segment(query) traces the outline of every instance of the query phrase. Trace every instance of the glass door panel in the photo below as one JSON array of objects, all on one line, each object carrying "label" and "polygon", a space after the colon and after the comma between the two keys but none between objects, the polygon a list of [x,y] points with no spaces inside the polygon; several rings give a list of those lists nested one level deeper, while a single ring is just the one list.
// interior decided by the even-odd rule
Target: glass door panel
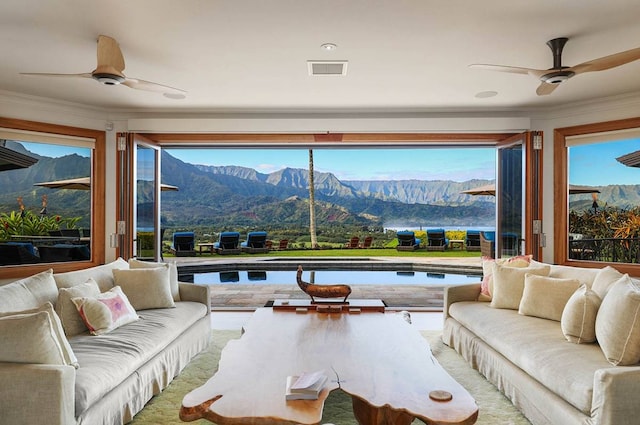
[{"label": "glass door panel", "polygon": [[509,257],[521,254],[521,246],[524,239],[524,185],[523,180],[524,156],[522,142],[510,146],[499,148],[497,154],[498,171],[496,201],[497,217],[496,258]]},{"label": "glass door panel", "polygon": [[138,142],[135,142],[135,168],[134,179],[135,183],[134,194],[135,203],[134,210],[134,232],[135,238],[134,255],[141,259],[158,260],[160,256],[159,247],[159,206],[160,198],[159,183],[160,157],[158,148]]}]

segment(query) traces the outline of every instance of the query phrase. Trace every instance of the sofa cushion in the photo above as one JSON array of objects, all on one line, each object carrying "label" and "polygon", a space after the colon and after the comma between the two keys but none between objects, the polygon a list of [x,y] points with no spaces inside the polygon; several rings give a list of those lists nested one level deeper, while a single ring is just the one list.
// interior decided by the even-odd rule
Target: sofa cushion
[{"label": "sofa cushion", "polygon": [[72,298],[81,297],[97,297],[100,293],[97,283],[93,279],[89,278],[86,282],[69,288],[60,288],[58,298],[56,305],[56,311],[60,317],[66,336],[70,337],[87,331],[87,328],[78,312],[76,307],[72,301]]},{"label": "sofa cushion", "polygon": [[505,308],[518,310],[524,289],[524,280],[527,273],[544,276],[548,275],[549,269],[549,265],[537,266],[531,266],[523,268],[517,268],[509,267],[494,263],[492,267],[493,273],[493,290],[491,303],[491,307],[496,308]]},{"label": "sofa cushion", "polygon": [[[562,278],[575,279],[579,280],[582,284],[586,284],[590,288],[591,288],[596,275],[598,273],[598,269],[594,268],[590,268],[559,265],[551,265],[550,268],[549,277]],[[532,264],[545,264],[533,261]]]},{"label": "sofa cushion", "polygon": [[601,348],[610,364],[622,366],[640,363],[640,288],[637,282],[632,281],[626,273],[611,286],[599,309],[596,319],[596,336]]},{"label": "sofa cushion", "polygon": [[[17,312],[5,313],[0,313],[0,317],[4,317],[19,314],[29,314],[44,311],[48,313],[50,317],[54,334],[61,348],[65,364],[75,366],[77,369],[78,365],[77,359],[66,337],[59,317],[55,311],[51,302],[47,302],[40,307],[33,309],[25,310]],[[0,340],[4,341],[1,337]]]},{"label": "sofa cushion", "polygon": [[113,270],[115,282],[127,296],[133,307],[138,310],[161,308],[170,308],[176,306],[171,293],[169,268],[165,266],[154,268],[147,268],[123,270]]},{"label": "sofa cushion", "polygon": [[119,286],[116,286],[108,291],[100,294],[96,297],[77,297],[71,299],[77,309],[79,314],[89,331],[93,335],[100,335],[111,331],[128,323],[138,320],[138,316]]},{"label": "sofa cushion", "polygon": [[0,362],[65,365],[67,364],[50,315],[46,310],[32,313],[10,315],[0,318],[0,354]]},{"label": "sofa cushion", "polygon": [[55,305],[58,294],[52,268],[29,277],[15,281],[0,287],[0,312],[14,312],[38,308],[48,301]]},{"label": "sofa cushion", "polygon": [[567,340],[577,344],[596,342],[595,325],[598,310],[601,304],[601,299],[594,291],[588,288],[586,284],[582,284],[578,290],[569,298],[561,317],[561,328],[564,335]]},{"label": "sofa cushion", "polygon": [[178,274],[177,266],[175,262],[167,263],[162,263],[146,261],[142,261],[135,259],[129,259],[128,261],[130,268],[134,269],[139,268],[154,268],[164,266],[168,266],[170,273],[170,283],[172,296],[174,301],[180,301],[179,287]]},{"label": "sofa cushion", "polygon": [[112,270],[117,269],[128,269],[129,267],[128,263],[123,258],[119,258],[116,260],[107,264],[80,270],[70,272],[54,274],[54,278],[58,288],[68,288],[85,282],[90,278],[94,279],[100,289],[101,293],[111,289],[114,285]]},{"label": "sofa cushion", "polygon": [[604,299],[609,290],[613,284],[617,282],[617,281],[624,275],[614,268],[610,266],[606,266],[598,271],[594,279],[591,289],[596,292],[601,299]]},{"label": "sofa cushion", "polygon": [[600,348],[594,344],[573,345],[566,341],[562,333],[558,322],[527,316],[519,315],[517,311],[506,309],[492,309],[487,303],[475,302],[457,302],[450,306],[449,313],[453,318],[476,335],[503,356],[550,390],[587,415],[591,416],[594,375],[597,370],[611,367],[604,357]]},{"label": "sofa cushion", "polygon": [[519,268],[528,267],[531,261],[532,257],[531,255],[523,255],[521,256],[516,256],[507,258],[495,259],[488,257],[482,257],[483,276],[481,286],[481,291],[478,300],[481,301],[491,301],[493,286],[493,270],[492,268],[495,263],[510,267],[515,267]]},{"label": "sofa cushion", "polygon": [[79,360],[80,366],[76,373],[75,395],[76,416],[80,416],[84,411],[117,386],[164,349],[196,322],[207,315],[207,306],[201,303],[183,301],[176,303],[176,308],[138,311],[140,319],[97,337],[85,333],[69,339],[71,345]]},{"label": "sofa cushion", "polygon": [[525,275],[523,295],[519,305],[519,314],[538,317],[558,321],[560,321],[566,304],[569,299],[581,284],[577,279],[569,279],[551,278],[547,276],[539,276],[529,273]]}]

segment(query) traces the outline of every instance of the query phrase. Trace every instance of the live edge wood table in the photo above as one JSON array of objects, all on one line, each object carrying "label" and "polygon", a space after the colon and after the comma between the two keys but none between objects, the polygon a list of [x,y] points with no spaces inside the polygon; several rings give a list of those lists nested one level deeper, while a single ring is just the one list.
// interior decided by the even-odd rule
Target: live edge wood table
[{"label": "live edge wood table", "polygon": [[[262,308],[257,310],[245,327],[241,338],[229,342],[222,351],[218,370],[208,382],[184,396],[179,418],[186,422],[204,418],[220,425],[320,424],[324,403],[330,391],[340,388],[352,397],[354,414],[360,425],[409,425],[416,417],[427,424],[475,424],[479,408],[465,389],[446,373],[432,355],[428,344],[418,331],[396,314],[363,311],[356,313],[345,310],[335,313],[324,313],[313,310],[278,310]],[[285,400],[286,376],[323,369],[330,378],[317,400]],[[436,401],[429,396],[443,395],[452,394],[450,401]]]}]

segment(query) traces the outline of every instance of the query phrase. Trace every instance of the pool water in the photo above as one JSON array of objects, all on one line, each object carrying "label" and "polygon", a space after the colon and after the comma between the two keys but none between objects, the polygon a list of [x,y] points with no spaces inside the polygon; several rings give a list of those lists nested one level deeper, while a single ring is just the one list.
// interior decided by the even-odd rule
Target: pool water
[{"label": "pool water", "polygon": [[[309,271],[305,270],[302,277],[304,281],[319,284],[380,285],[444,285],[480,282],[481,277],[477,275],[416,271],[383,271],[367,270],[363,271],[349,270],[327,270]],[[296,271],[268,270],[270,271],[221,271],[193,274],[193,282],[199,284],[296,284]]]}]

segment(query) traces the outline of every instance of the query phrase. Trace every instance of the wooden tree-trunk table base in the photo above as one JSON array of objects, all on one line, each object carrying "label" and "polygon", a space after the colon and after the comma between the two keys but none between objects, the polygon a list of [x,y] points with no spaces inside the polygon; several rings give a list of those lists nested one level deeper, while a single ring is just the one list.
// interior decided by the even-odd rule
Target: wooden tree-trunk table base
[{"label": "wooden tree-trunk table base", "polygon": [[[446,373],[432,355],[427,342],[417,330],[396,314],[369,312],[359,314],[282,311],[263,308],[257,310],[244,328],[245,332],[240,339],[230,341],[222,351],[218,370],[210,380],[184,397],[180,414],[182,421],[191,421],[203,418],[220,425],[320,424],[324,403],[330,391],[340,388],[352,397],[355,418],[362,425],[409,425],[416,417],[427,424],[475,424],[478,412],[477,404],[465,389]],[[318,400],[285,401],[286,376],[322,370],[330,377]],[[451,393],[453,399],[440,402],[429,397],[435,393]]]}]

